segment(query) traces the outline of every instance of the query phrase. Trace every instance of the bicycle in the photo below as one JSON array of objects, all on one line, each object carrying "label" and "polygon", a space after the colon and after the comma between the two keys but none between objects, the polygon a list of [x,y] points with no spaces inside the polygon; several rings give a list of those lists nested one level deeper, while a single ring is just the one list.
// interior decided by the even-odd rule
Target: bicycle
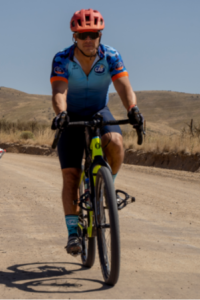
[{"label": "bicycle", "polygon": [[[95,259],[96,245],[95,240],[97,239],[100,262],[102,274],[105,282],[110,285],[115,285],[118,281],[120,269],[120,243],[119,228],[118,211],[125,207],[126,205],[135,201],[135,198],[120,190],[115,190],[113,182],[111,168],[104,158],[103,151],[101,146],[100,131],[100,127],[107,125],[120,125],[130,123],[129,119],[103,122],[101,115],[97,114],[91,121],[87,121],[69,122],[67,126],[85,127],[85,162],[82,167],[82,171],[79,188],[80,196],[74,203],[80,206],[78,229],[82,242],[82,246],[83,250],[81,254],[82,264],[86,267],[90,268],[93,266]],[[138,144],[142,145],[144,131],[142,125],[137,128]],[[62,132],[62,129],[56,131],[54,142],[53,140],[52,148],[55,149],[58,141]]]}]

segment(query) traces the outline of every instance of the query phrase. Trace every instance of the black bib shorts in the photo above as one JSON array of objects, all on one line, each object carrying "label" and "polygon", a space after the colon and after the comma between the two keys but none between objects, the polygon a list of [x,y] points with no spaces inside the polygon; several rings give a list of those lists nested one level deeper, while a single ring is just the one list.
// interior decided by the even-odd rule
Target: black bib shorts
[{"label": "black bib shorts", "polygon": [[[85,136],[84,131],[84,127],[66,127],[63,131],[59,140],[57,150],[58,148],[58,152],[61,168],[61,169],[70,168],[76,168],[81,169],[81,165],[84,151],[84,142]],[[101,136],[109,132],[114,132],[118,133],[122,135],[121,129],[120,129],[119,125],[110,125],[104,126],[101,130]],[[103,121],[115,120],[107,106],[97,112],[103,116]],[[87,118],[81,117],[73,113],[68,112],[71,122],[80,121],[87,121],[92,118]]]}]

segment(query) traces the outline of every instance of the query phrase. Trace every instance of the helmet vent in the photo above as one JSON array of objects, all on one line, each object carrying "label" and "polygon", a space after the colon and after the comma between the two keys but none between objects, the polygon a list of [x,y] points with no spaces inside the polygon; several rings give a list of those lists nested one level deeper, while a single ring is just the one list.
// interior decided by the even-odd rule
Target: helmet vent
[{"label": "helmet vent", "polygon": [[98,18],[94,18],[94,23],[96,26],[98,22]]},{"label": "helmet vent", "polygon": [[80,27],[81,25],[81,20],[79,19],[77,19],[77,21],[79,25]]},{"label": "helmet vent", "polygon": [[101,19],[100,22],[101,26],[103,23],[103,19]]},{"label": "helmet vent", "polygon": [[85,18],[86,22],[90,21],[90,16],[86,16]]},{"label": "helmet vent", "polygon": [[75,22],[73,20],[71,23],[72,28],[73,27],[75,27]]}]

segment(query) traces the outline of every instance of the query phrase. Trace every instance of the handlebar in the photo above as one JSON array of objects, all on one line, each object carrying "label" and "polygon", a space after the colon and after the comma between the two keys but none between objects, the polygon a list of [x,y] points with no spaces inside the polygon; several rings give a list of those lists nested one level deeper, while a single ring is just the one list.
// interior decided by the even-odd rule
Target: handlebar
[{"label": "handlebar", "polygon": [[[100,120],[102,119],[94,119],[90,121],[85,121],[69,122],[67,126],[68,127],[100,127],[98,128],[108,125],[117,125],[130,124],[130,123],[129,119],[118,120],[104,121]],[[143,143],[143,135],[145,135],[144,128],[143,130],[143,125],[139,125],[141,126],[135,127],[137,134],[138,137],[137,144],[140,145]],[[55,135],[54,142],[53,140],[52,148],[55,149],[56,147],[62,132],[64,128],[60,129],[57,129]]]}]

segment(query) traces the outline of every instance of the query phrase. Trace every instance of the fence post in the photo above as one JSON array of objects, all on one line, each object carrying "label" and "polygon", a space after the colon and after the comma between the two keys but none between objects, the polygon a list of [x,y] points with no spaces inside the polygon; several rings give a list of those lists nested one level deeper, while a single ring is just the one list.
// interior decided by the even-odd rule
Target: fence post
[{"label": "fence post", "polygon": [[192,136],[194,136],[193,131],[193,119],[191,119],[190,129]]}]

